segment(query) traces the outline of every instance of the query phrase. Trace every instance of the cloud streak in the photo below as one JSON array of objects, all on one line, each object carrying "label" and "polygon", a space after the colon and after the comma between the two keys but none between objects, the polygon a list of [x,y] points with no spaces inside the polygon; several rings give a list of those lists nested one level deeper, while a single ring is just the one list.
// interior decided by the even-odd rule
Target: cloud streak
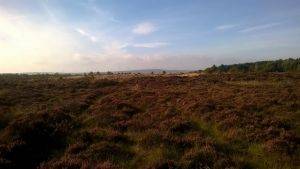
[{"label": "cloud streak", "polygon": [[225,25],[221,25],[216,27],[215,29],[221,31],[232,29],[237,27],[237,25],[235,24],[227,24]]},{"label": "cloud streak", "polygon": [[258,25],[250,27],[244,29],[239,31],[239,32],[244,33],[252,32],[262,30],[271,28],[282,24],[278,22],[274,23],[267,23],[269,24]]},{"label": "cloud streak", "polygon": [[157,29],[153,23],[149,22],[143,22],[138,24],[133,28],[132,32],[136,34],[143,35],[147,35],[152,33],[156,31]]},{"label": "cloud streak", "polygon": [[164,47],[169,45],[169,43],[163,42],[154,42],[150,43],[142,43],[134,44],[131,46],[138,48],[159,48]]},{"label": "cloud streak", "polygon": [[79,33],[81,35],[88,38],[89,40],[95,43],[96,42],[98,42],[98,38],[88,33],[84,30],[80,28],[76,28],[75,31]]}]

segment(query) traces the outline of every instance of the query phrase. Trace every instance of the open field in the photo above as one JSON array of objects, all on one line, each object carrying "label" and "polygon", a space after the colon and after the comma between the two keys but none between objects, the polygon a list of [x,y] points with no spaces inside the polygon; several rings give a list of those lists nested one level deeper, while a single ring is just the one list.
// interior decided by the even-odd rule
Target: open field
[{"label": "open field", "polygon": [[102,169],[125,168],[159,169],[178,168],[188,169],[207,168],[265,168],[284,169],[300,167],[300,73],[222,74],[193,74],[186,75],[141,75],[83,76],[73,77],[50,75],[36,75],[32,76],[0,75],[0,169],[22,168],[61,169],[93,168]]}]

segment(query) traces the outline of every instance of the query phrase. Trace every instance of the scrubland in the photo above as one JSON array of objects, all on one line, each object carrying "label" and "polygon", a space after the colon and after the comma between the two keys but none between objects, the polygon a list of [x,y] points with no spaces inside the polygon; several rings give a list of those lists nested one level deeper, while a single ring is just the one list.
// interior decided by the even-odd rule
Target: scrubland
[{"label": "scrubland", "polygon": [[203,73],[198,75],[188,76],[165,75],[145,76],[131,76],[120,80],[108,77],[103,79],[92,76],[70,78],[66,76],[50,75],[0,75],[0,169],[20,168],[59,169],[125,169],[129,168],[154,169],[240,168],[270,168],[279,169],[298,168],[300,164],[299,144],[300,140],[300,73],[231,73],[208,74]]}]

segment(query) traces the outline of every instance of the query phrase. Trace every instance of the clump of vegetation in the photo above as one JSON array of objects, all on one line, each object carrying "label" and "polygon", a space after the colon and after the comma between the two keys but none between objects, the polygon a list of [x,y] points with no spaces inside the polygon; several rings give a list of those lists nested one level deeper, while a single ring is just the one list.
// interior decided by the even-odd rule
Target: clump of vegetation
[{"label": "clump of vegetation", "polygon": [[20,168],[24,167],[27,168],[31,168],[37,165],[41,162],[49,158],[53,154],[57,151],[64,148],[66,144],[67,135],[71,133],[74,128],[75,128],[76,124],[70,115],[60,112],[50,113],[46,112],[44,113],[30,113],[15,119],[4,129],[0,138],[1,142],[1,158],[6,159],[6,164],[2,167],[8,168],[12,167]]}]

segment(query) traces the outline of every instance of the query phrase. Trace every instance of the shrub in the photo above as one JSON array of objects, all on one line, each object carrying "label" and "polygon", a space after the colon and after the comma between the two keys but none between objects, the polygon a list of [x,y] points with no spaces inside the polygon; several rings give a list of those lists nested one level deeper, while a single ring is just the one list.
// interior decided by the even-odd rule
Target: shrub
[{"label": "shrub", "polygon": [[1,153],[1,157],[10,161],[14,164],[16,168],[24,167],[27,168],[32,168],[38,165],[41,161],[45,160],[56,150],[63,148],[66,144],[66,136],[71,132],[75,125],[75,123],[69,115],[63,113],[55,112],[50,113],[41,113],[29,114],[22,116],[14,121],[5,129],[4,134],[1,138],[2,145],[7,147],[6,151]]},{"label": "shrub", "polygon": [[107,142],[103,141],[105,142],[101,142],[93,144],[89,147],[85,153],[86,156],[94,160],[101,161],[105,161],[110,160],[114,161],[125,160],[132,158],[133,154],[132,152],[117,144]]},{"label": "shrub", "polygon": [[194,148],[190,150],[183,156],[182,161],[184,168],[188,168],[189,169],[191,168],[196,169],[209,168],[213,168],[214,163],[216,159],[216,153],[212,147],[204,147],[206,148],[196,149]]}]

